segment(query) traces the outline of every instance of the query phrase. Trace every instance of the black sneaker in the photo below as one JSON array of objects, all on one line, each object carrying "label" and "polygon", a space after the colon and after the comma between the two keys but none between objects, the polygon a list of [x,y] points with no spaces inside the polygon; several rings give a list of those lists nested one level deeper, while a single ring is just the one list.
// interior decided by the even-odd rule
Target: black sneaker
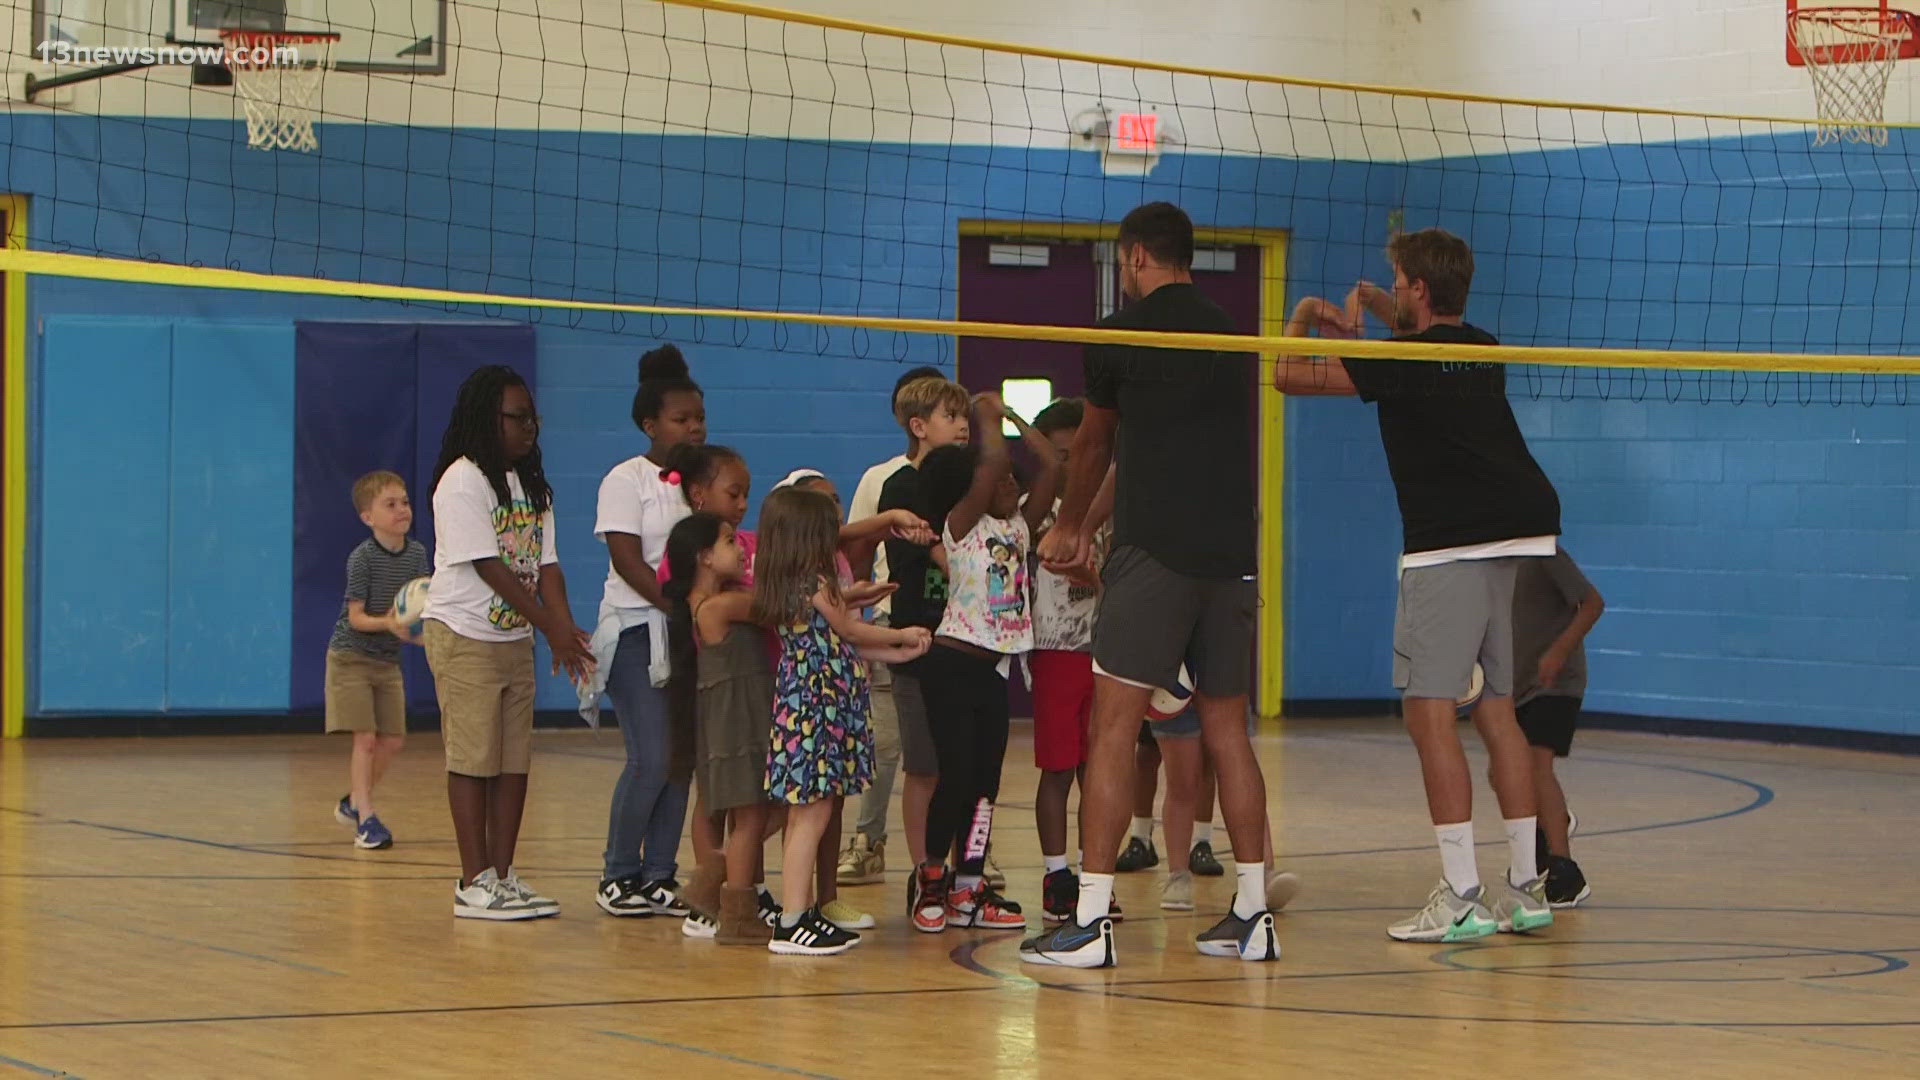
[{"label": "black sneaker", "polygon": [[783,912],[783,908],[774,898],[770,891],[761,886],[757,891],[760,918],[769,926],[778,929],[780,916]]},{"label": "black sneaker", "polygon": [[1549,845],[1544,829],[1536,827],[1536,868],[1545,868],[1549,866],[1553,857],[1551,853]]},{"label": "black sneaker", "polygon": [[768,949],[775,953],[793,955],[831,955],[847,951],[860,940],[859,935],[841,928],[822,916],[816,906],[804,913],[794,926],[784,926],[776,919]]},{"label": "black sneaker", "polygon": [[1211,956],[1234,957],[1248,961],[1278,960],[1280,953],[1272,911],[1262,911],[1250,918],[1243,919],[1234,914],[1231,909],[1222,920],[1196,937],[1195,946],[1200,953]]},{"label": "black sneaker", "polygon": [[1130,838],[1126,847],[1116,860],[1114,872],[1121,873],[1134,872],[1158,866],[1160,859],[1151,840],[1135,836]]},{"label": "black sneaker", "polygon": [[[1043,881],[1043,917],[1049,924],[1072,920],[1076,914],[1080,884],[1079,875],[1070,869],[1049,873]],[[1112,907],[1116,918],[1118,909],[1116,902]]]},{"label": "black sneaker", "polygon": [[610,915],[626,917],[644,917],[656,914],[656,910],[643,893],[643,885],[637,878],[603,879],[596,894],[596,902],[601,909]]},{"label": "black sneaker", "polygon": [[1591,889],[1578,864],[1570,858],[1551,856],[1545,864],[1546,870],[1545,897],[1552,908],[1574,908],[1591,895]]},{"label": "black sneaker", "polygon": [[678,898],[680,883],[670,878],[647,882],[640,886],[640,894],[650,907],[653,914],[681,917],[688,915],[690,910]]},{"label": "black sneaker", "polygon": [[1191,873],[1197,876],[1216,877],[1224,875],[1224,868],[1217,858],[1209,841],[1204,840],[1195,844],[1190,852],[1189,867]]},{"label": "black sneaker", "polygon": [[1102,918],[1087,926],[1082,926],[1070,918],[1057,927],[1021,943],[1019,953],[1022,962],[1081,968],[1113,967],[1116,961],[1113,939],[1113,919]]}]

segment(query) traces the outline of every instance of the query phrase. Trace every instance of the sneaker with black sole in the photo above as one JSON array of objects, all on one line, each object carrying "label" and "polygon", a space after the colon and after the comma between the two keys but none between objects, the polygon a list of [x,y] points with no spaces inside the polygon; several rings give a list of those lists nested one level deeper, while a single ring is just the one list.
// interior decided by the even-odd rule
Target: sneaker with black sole
[{"label": "sneaker with black sole", "polygon": [[1116,957],[1113,941],[1114,929],[1112,918],[1098,918],[1090,925],[1082,926],[1070,917],[1058,926],[1035,937],[1022,941],[1018,952],[1022,962],[1077,968],[1115,967]]},{"label": "sneaker with black sole", "polygon": [[376,815],[370,815],[358,823],[354,843],[356,848],[363,850],[379,850],[390,848],[393,843],[392,834]]},{"label": "sneaker with black sole", "polygon": [[637,877],[616,879],[602,879],[595,897],[597,905],[608,914],[623,917],[649,917],[657,913],[642,892],[643,884]]},{"label": "sneaker with black sole", "polygon": [[675,917],[682,917],[690,913],[685,904],[680,901],[678,894],[680,884],[675,880],[668,878],[646,882],[640,886],[640,895],[649,906],[654,914]]},{"label": "sneaker with black sole", "polygon": [[1118,857],[1114,867],[1116,873],[1135,872],[1157,866],[1160,860],[1157,852],[1151,840],[1133,836]]},{"label": "sneaker with black sole", "polygon": [[1552,856],[1545,862],[1546,872],[1545,897],[1552,908],[1559,909],[1574,908],[1591,895],[1591,889],[1579,865],[1571,858]]},{"label": "sneaker with black sole", "polygon": [[822,956],[843,953],[861,940],[859,935],[843,929],[823,917],[816,907],[802,914],[793,926],[782,925],[777,919],[768,946],[769,950],[777,954]]},{"label": "sneaker with black sole", "polygon": [[1235,958],[1250,962],[1279,960],[1281,950],[1278,944],[1273,913],[1265,909],[1248,918],[1238,917],[1231,909],[1216,925],[1195,937],[1195,948],[1204,955]]},{"label": "sneaker with black sole", "polygon": [[351,806],[350,795],[342,795],[333,808],[333,815],[337,823],[350,828],[357,828],[359,824],[359,816],[356,810]]},{"label": "sneaker with black sole", "polygon": [[1209,877],[1224,876],[1224,868],[1218,859],[1210,842],[1203,840],[1193,845],[1189,858],[1189,870],[1194,876]]}]

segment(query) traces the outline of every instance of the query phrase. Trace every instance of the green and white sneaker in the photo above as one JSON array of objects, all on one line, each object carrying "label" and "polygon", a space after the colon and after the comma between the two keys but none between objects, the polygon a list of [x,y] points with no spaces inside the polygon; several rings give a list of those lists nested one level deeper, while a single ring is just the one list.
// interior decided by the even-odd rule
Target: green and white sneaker
[{"label": "green and white sneaker", "polygon": [[1411,917],[1388,927],[1388,935],[1395,940],[1417,942],[1451,942],[1477,939],[1492,935],[1499,928],[1495,916],[1482,901],[1486,891],[1484,886],[1477,886],[1468,897],[1455,894],[1448,883],[1442,880],[1431,892],[1424,907]]},{"label": "green and white sneaker", "polygon": [[1509,884],[1504,874],[1494,890],[1489,906],[1496,916],[1498,931],[1506,933],[1523,933],[1551,926],[1554,920],[1553,910],[1545,896],[1546,876],[1543,872],[1524,885],[1516,886]]}]

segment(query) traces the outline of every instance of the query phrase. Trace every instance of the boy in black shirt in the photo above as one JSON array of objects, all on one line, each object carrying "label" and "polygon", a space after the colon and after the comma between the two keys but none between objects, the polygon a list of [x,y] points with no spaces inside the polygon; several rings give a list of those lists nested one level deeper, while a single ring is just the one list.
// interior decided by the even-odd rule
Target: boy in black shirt
[{"label": "boy in black shirt", "polygon": [[[1394,683],[1403,693],[1405,720],[1417,749],[1445,874],[1421,911],[1387,929],[1399,941],[1454,941],[1550,926],[1553,917],[1535,859],[1536,803],[1527,743],[1514,716],[1513,593],[1519,559],[1553,556],[1560,527],[1558,496],[1525,444],[1506,397],[1504,364],[1479,362],[1283,358],[1276,363],[1276,387],[1290,394],[1353,394],[1378,406],[1379,426],[1403,521],[1404,542],[1394,641]],[[1462,320],[1474,265],[1466,243],[1439,229],[1396,235],[1387,250],[1396,275],[1391,293],[1362,281],[1342,309],[1310,297],[1296,309],[1296,324],[1312,322],[1327,336],[1352,337],[1363,328],[1365,311],[1389,324],[1397,341],[1495,345],[1494,337]],[[1466,692],[1476,660],[1484,670],[1487,685],[1472,715],[1491,758],[1490,774],[1509,838],[1510,867],[1496,887],[1483,889],[1474,860],[1471,774],[1457,735],[1454,700]]]}]

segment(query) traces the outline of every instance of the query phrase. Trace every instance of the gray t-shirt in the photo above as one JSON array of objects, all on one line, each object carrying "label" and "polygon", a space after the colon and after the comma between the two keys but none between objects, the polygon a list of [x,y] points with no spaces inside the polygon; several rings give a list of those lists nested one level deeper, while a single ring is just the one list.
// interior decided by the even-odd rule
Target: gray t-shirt
[{"label": "gray t-shirt", "polygon": [[1587,667],[1584,643],[1574,648],[1554,685],[1545,688],[1534,685],[1541,657],[1571,623],[1581,602],[1593,588],[1564,549],[1557,549],[1553,557],[1520,559],[1514,590],[1513,636],[1515,659],[1515,703],[1523,703],[1536,696],[1584,697],[1587,683]]},{"label": "gray t-shirt", "polygon": [[386,550],[376,539],[370,537],[354,549],[347,561],[347,587],[340,615],[329,643],[329,650],[351,650],[377,659],[399,661],[402,643],[394,635],[384,632],[369,634],[353,628],[347,615],[348,602],[363,602],[366,615],[384,616],[391,611],[395,596],[408,581],[429,574],[426,550],[419,541],[409,538],[401,551]]}]

